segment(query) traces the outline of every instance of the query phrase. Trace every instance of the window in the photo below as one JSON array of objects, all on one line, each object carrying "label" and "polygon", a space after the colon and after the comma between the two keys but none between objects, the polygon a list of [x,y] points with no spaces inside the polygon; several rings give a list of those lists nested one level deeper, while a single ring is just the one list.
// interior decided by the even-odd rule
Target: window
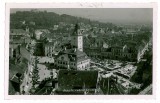
[{"label": "window", "polygon": [[61,57],[62,60],[64,60],[64,57]]}]

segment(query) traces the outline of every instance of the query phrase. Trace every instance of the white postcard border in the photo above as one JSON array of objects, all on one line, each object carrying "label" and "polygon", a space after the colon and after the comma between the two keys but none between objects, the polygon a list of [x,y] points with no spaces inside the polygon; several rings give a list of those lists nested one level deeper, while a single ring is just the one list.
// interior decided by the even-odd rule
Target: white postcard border
[{"label": "white postcard border", "polygon": [[[156,56],[157,52],[156,54],[157,48],[156,50],[157,44],[157,4],[155,3],[52,3],[54,4],[48,3],[9,3],[7,4],[6,5],[6,9],[5,32],[6,30],[5,39],[5,78],[4,82],[5,82],[4,88],[5,92],[5,99],[53,99],[57,100],[66,99],[91,99],[89,100],[98,99],[123,99],[121,98],[128,99],[156,99],[156,83],[157,79],[156,77],[157,73],[156,72],[157,70],[156,65],[157,65]],[[9,66],[9,26],[9,22],[10,8],[153,8],[153,95],[95,95],[72,95],[8,95],[8,88]]]}]

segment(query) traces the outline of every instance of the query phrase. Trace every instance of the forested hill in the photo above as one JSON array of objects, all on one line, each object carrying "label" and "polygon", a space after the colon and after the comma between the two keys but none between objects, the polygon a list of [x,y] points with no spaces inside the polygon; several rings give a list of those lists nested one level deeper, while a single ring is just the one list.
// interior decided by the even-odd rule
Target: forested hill
[{"label": "forested hill", "polygon": [[48,28],[52,27],[60,22],[64,22],[68,24],[74,24],[78,22],[84,22],[82,23],[93,25],[98,24],[100,26],[104,27],[108,26],[110,27],[114,25],[111,23],[101,23],[97,21],[92,21],[88,19],[79,17],[77,17],[65,14],[60,15],[53,12],[41,11],[34,11],[30,10],[32,11],[18,11],[15,13],[11,13],[10,16],[10,26],[11,30],[13,28],[21,28],[22,21],[26,21],[26,23],[31,22],[35,22],[36,26],[36,28]]}]

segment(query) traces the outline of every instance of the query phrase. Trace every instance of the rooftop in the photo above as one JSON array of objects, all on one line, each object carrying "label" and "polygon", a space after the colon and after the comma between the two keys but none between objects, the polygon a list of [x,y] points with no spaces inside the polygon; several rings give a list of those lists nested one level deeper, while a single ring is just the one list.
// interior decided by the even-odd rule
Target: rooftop
[{"label": "rooftop", "polygon": [[19,45],[18,44],[14,44],[10,43],[9,48],[17,49]]},{"label": "rooftop", "polygon": [[67,60],[80,62],[88,59],[90,58],[85,54],[87,53],[80,51],[77,49],[69,49],[65,50],[65,51],[60,53],[56,58],[58,58],[63,55],[64,56],[67,58],[69,59]]},{"label": "rooftop", "polygon": [[98,71],[85,71],[69,70],[60,70],[58,76],[58,81],[60,90],[61,89],[81,89],[86,88],[91,89],[95,89],[96,87],[98,75]]},{"label": "rooftop", "polygon": [[78,57],[87,56],[85,52],[80,51],[77,49],[68,49],[64,51],[65,54],[69,54],[76,55]]},{"label": "rooftop", "polygon": [[11,29],[10,32],[11,35],[16,35],[14,34],[19,35],[24,35],[22,34],[27,33],[25,30],[21,29]]}]

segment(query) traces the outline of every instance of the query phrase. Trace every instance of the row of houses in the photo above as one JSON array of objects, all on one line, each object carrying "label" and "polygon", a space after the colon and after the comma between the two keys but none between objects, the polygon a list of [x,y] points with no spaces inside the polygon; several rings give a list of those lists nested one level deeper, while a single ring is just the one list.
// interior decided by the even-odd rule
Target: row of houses
[{"label": "row of houses", "polygon": [[130,61],[136,61],[137,59],[137,53],[136,49],[129,47],[126,45],[122,46],[116,46],[105,48],[94,48],[96,47],[90,48],[84,48],[84,50],[88,55],[89,56],[94,58],[107,59],[123,60]]}]

